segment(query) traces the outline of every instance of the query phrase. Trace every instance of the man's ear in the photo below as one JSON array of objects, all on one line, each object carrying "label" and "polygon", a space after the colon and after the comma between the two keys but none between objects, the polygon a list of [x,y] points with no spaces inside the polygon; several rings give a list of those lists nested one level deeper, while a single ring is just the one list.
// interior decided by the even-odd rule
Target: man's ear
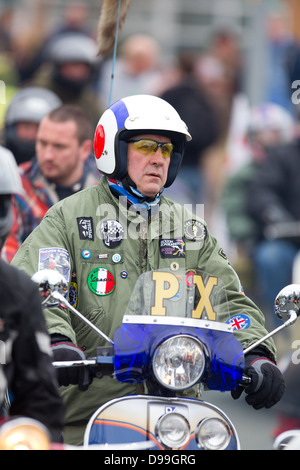
[{"label": "man's ear", "polygon": [[88,159],[92,152],[93,147],[93,143],[92,140],[88,139],[81,144],[82,157],[84,161]]}]

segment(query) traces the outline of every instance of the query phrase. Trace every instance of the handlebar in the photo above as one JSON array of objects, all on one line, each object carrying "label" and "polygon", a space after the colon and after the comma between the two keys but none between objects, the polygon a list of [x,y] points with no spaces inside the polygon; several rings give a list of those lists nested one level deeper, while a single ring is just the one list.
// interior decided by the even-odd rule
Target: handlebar
[{"label": "handlebar", "polygon": [[[114,364],[112,356],[99,356],[95,358],[89,358],[85,360],[73,361],[58,361],[51,363],[55,368],[76,367],[88,367],[93,375],[99,379],[105,375],[112,375],[114,370]],[[243,375],[242,379],[239,385],[245,388],[251,384],[251,378],[245,375]]]}]

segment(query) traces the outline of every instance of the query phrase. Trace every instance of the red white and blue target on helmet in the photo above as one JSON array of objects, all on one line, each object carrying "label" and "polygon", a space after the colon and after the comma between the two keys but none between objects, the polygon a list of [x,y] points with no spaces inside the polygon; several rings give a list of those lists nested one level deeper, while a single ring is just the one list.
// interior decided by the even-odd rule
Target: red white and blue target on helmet
[{"label": "red white and blue target on helmet", "polygon": [[165,187],[169,186],[174,181],[180,166],[186,141],[192,140],[186,125],[181,119],[178,113],[170,104],[158,97],[147,95],[134,95],[122,99],[116,102],[105,111],[100,119],[95,132],[94,144],[94,148],[97,166],[101,173],[121,180],[127,174],[127,140],[135,135],[149,133],[169,136],[174,144],[175,149],[170,162],[168,178]]}]

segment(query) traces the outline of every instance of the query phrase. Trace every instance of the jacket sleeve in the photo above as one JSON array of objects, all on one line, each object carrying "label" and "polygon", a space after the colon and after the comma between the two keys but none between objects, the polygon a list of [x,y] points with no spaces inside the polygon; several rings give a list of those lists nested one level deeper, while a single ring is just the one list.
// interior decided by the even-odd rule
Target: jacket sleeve
[{"label": "jacket sleeve", "polygon": [[[58,214],[53,205],[37,228],[30,234],[22,245],[13,259],[11,264],[26,272],[31,276],[41,268],[40,263],[40,255],[43,250],[48,249],[58,250],[63,249],[66,253],[66,255],[70,261],[69,253],[71,249],[66,235],[67,231],[64,225],[63,218]],[[75,333],[72,327],[72,323],[71,316],[67,309],[58,308],[44,309],[49,334],[60,334],[67,337],[76,345],[76,340]]]}]

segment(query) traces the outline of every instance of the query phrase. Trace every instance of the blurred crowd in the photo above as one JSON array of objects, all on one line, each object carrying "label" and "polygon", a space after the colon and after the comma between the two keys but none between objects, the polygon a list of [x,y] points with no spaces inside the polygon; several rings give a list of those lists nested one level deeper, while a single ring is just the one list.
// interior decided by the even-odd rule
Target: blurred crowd
[{"label": "blurred crowd", "polygon": [[[133,94],[145,93],[160,96],[172,104],[187,124],[193,139],[187,147],[182,167],[174,185],[164,191],[166,195],[182,203],[201,206],[209,228],[223,244],[224,250],[240,277],[245,290],[263,310],[269,327],[277,326],[273,312],[274,299],[282,287],[298,280],[298,255],[300,248],[300,186],[297,179],[300,169],[299,119],[297,106],[292,101],[292,83],[300,77],[300,46],[288,31],[283,15],[275,14],[269,16],[267,28],[268,61],[265,72],[267,87],[261,103],[251,104],[245,90],[245,60],[239,35],[235,30],[221,27],[213,31],[200,52],[187,50],[179,53],[173,63],[165,64],[162,59],[162,46],[156,39],[145,34],[133,34],[120,41],[114,74],[112,101]],[[6,103],[0,105],[1,144],[13,153],[19,166],[27,197],[16,199],[13,231],[2,252],[2,257],[9,262],[17,248],[39,222],[49,207],[60,199],[98,181],[100,176],[93,162],[93,131],[102,113],[109,103],[112,69],[112,57],[97,57],[96,33],[88,27],[89,10],[86,3],[74,1],[63,13],[60,24],[49,32],[42,11],[34,11],[29,28],[18,35],[14,8],[5,8],[0,17],[0,80],[5,83]],[[283,356],[290,347],[290,339],[284,338],[282,345],[278,338],[278,347]],[[60,166],[49,163],[54,157],[65,163]],[[300,419],[300,407],[294,406],[293,412]],[[57,156],[50,155],[54,148]],[[291,413],[288,407],[283,412]]]}]

